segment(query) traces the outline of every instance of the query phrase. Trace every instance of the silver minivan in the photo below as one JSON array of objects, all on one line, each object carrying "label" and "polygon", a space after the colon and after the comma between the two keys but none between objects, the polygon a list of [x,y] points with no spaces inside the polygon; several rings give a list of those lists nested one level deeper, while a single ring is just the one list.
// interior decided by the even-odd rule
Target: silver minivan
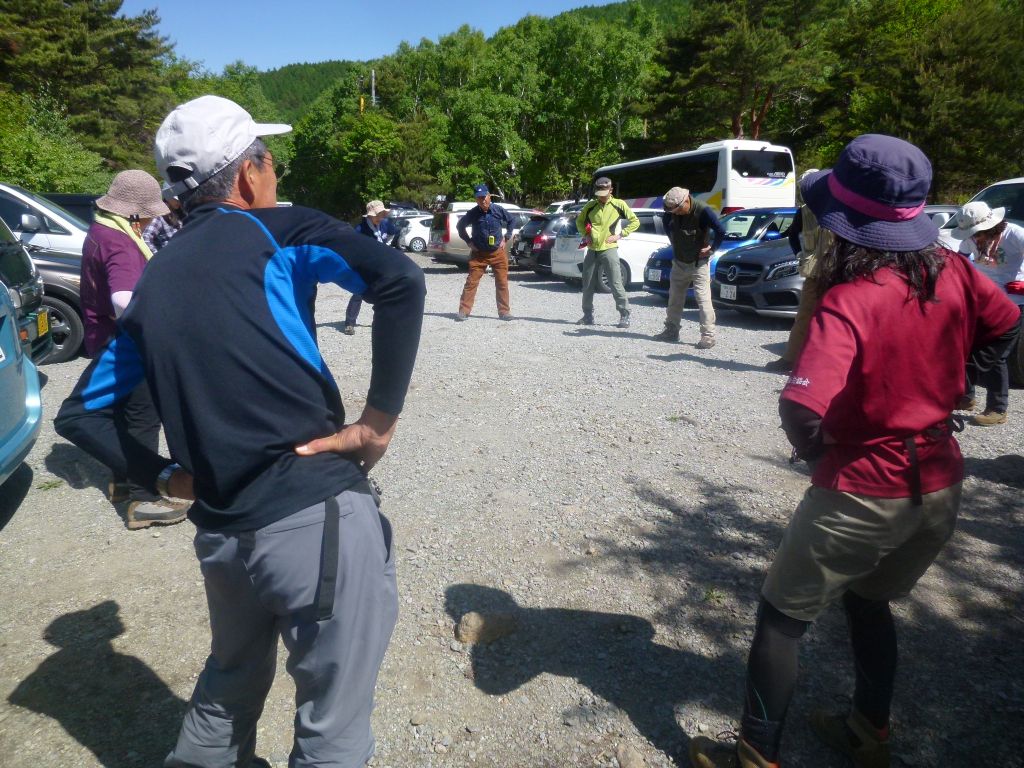
[{"label": "silver minivan", "polygon": [[15,185],[0,183],[0,217],[25,246],[43,280],[45,293],[43,303],[48,308],[54,350],[47,359],[47,363],[57,363],[71,359],[78,353],[85,335],[80,306],[80,284],[81,256],[88,228],[85,222],[51,201]]}]

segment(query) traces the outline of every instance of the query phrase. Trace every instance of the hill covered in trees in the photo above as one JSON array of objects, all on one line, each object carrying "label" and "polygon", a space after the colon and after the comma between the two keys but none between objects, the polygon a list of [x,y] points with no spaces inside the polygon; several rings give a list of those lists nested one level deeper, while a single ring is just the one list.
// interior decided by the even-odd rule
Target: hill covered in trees
[{"label": "hill covered in trees", "polygon": [[[580,190],[594,168],[609,162],[694,147],[705,141],[730,137],[767,138],[794,148],[800,166],[828,166],[848,139],[863,132],[888,132],[919,144],[934,162],[936,201],[959,200],[995,179],[1024,174],[1024,11],[1019,0],[731,0],[638,0],[579,8],[551,18],[528,16],[488,37],[466,24],[435,40],[406,43],[375,61],[296,64],[261,73],[239,61],[214,74],[176,56],[172,46],[157,33],[155,12],[124,17],[119,0],[0,0],[0,178],[47,190],[101,191],[114,171],[128,167],[152,168],[151,139],[161,119],[174,104],[206,92],[234,98],[261,120],[290,120],[296,131],[273,142],[274,156],[293,161],[282,194],[345,216],[358,210],[366,198],[399,198],[425,202],[438,192],[465,197],[474,181],[485,180],[512,200],[535,204]],[[370,101],[370,70],[376,71],[377,103]]]}]

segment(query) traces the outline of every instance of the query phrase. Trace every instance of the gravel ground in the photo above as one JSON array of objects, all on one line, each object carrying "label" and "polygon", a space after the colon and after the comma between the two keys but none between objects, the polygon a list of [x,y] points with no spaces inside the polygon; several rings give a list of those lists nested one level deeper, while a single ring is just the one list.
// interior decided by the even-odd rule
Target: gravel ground
[{"label": "gravel ground", "polygon": [[[464,273],[417,256],[427,275],[429,293],[420,358],[406,411],[388,455],[375,471],[396,533],[402,613],[378,685],[376,766],[671,766],[684,753],[687,737],[735,728],[759,584],[789,516],[808,482],[805,466],[791,466],[775,408],[783,378],[761,371],[786,339],[786,323],[721,313],[717,347],[697,351],[696,311],[687,309],[682,344],[652,342],[665,314],[662,300],[633,291],[633,328],[618,331],[611,297],[597,297],[597,327],[578,330],[579,289],[528,274],[513,274],[513,324],[497,321],[489,276],[482,285],[473,318],[453,323]],[[9,768],[158,766],[172,741],[209,643],[205,599],[191,546],[192,524],[131,532],[104,497],[105,471],[55,434],[47,422],[26,467],[2,491],[0,523],[0,764]],[[969,472],[959,533],[910,598],[897,607],[903,655],[894,715],[898,766],[1024,765],[1018,743],[1024,728],[1024,655],[1021,632],[1024,441],[1017,418],[1002,428],[970,428],[961,436]],[[785,740],[786,765],[832,768],[844,763],[818,748],[805,720],[812,707],[841,705],[853,679],[841,613],[833,608],[812,628],[802,647],[802,675]],[[341,335],[347,293],[328,287],[318,303],[321,344],[351,413],[359,413],[368,380],[369,329]],[[258,750],[280,768],[290,748],[293,688],[282,668],[261,721]],[[462,645],[453,628],[469,611],[510,615],[515,631],[489,644]],[[51,418],[86,363],[45,367],[47,418]]]}]

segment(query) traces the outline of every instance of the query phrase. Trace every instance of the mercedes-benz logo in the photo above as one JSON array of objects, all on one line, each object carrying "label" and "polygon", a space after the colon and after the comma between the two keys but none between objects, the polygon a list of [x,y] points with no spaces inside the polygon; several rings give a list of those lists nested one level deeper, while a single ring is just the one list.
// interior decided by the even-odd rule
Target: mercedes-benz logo
[{"label": "mercedes-benz logo", "polygon": [[739,269],[737,265],[731,265],[728,269],[726,277],[729,282],[734,282],[738,275]]}]

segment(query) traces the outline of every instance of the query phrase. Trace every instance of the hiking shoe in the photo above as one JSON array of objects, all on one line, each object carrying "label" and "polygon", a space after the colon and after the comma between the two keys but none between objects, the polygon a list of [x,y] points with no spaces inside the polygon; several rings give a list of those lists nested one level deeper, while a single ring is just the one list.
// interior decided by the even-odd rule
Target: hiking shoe
[{"label": "hiking shoe", "polygon": [[764,758],[752,747],[741,739],[732,743],[715,741],[703,736],[698,736],[690,741],[689,754],[691,765],[695,768],[778,768],[778,763],[769,762]]},{"label": "hiking shoe", "polygon": [[507,313],[505,314],[499,315],[499,319],[503,321],[512,321],[514,318],[512,314],[511,313]]},{"label": "hiking shoe", "polygon": [[186,513],[191,503],[186,501],[173,501],[163,498],[151,501],[132,501],[128,506],[126,517],[128,529],[134,530],[148,527],[152,525],[171,525],[182,522],[186,517]]},{"label": "hiking shoe", "polygon": [[620,315],[620,319],[616,327],[622,329],[630,327],[630,317],[629,313],[624,313]]},{"label": "hiking shoe", "polygon": [[677,327],[673,327],[666,325],[664,330],[652,337],[653,340],[671,342],[675,343],[679,341],[679,330]]},{"label": "hiking shoe", "polygon": [[961,411],[973,411],[976,406],[976,400],[971,397],[964,396],[959,399],[954,410]]},{"label": "hiking shoe", "polygon": [[765,370],[769,372],[786,373],[792,372],[793,362],[780,358],[770,362],[765,365]]},{"label": "hiking shoe", "polygon": [[469,315],[460,311],[456,316],[455,319],[457,322],[461,322],[467,320]]},{"label": "hiking shoe", "polygon": [[574,324],[579,325],[594,325],[594,319],[592,314],[585,314]]},{"label": "hiking shoe", "polygon": [[343,331],[344,335],[354,335],[356,331],[354,325],[349,324],[344,326]]},{"label": "hiking shoe", "polygon": [[1000,412],[993,410],[986,409],[983,413],[972,416],[972,423],[979,426],[992,426],[1007,423],[1007,416],[1006,412]]},{"label": "hiking shoe", "polygon": [[128,482],[112,481],[108,485],[108,495],[109,501],[113,504],[118,504],[129,500],[130,496],[130,490]]},{"label": "hiking shoe", "polygon": [[877,729],[858,712],[852,711],[848,716],[817,711],[811,715],[810,722],[812,729],[821,741],[847,756],[857,768],[890,768],[890,748],[888,735],[882,738]]},{"label": "hiking shoe", "polygon": [[714,347],[716,342],[714,336],[702,336],[698,343],[696,344],[696,348],[701,350],[708,349]]}]

